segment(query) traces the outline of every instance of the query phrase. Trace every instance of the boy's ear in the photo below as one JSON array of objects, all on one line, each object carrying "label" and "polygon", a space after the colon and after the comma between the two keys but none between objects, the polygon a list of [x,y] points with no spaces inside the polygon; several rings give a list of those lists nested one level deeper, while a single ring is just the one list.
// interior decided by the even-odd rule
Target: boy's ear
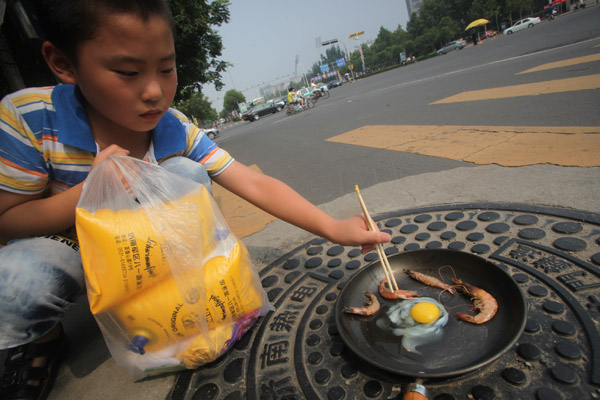
[{"label": "boy's ear", "polygon": [[76,84],[77,82],[75,70],[71,61],[63,52],[58,49],[50,42],[47,41],[42,44],[42,54],[48,66],[60,81],[66,84]]}]

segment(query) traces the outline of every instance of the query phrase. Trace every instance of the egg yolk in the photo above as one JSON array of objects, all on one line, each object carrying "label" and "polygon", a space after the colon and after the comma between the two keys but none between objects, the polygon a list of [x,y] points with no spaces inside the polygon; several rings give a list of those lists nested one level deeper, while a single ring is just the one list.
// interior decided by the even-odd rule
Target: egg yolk
[{"label": "egg yolk", "polygon": [[431,303],[427,302],[421,302],[416,304],[411,308],[410,313],[411,317],[417,322],[423,324],[431,323],[439,318],[440,312],[439,308],[435,305]]}]

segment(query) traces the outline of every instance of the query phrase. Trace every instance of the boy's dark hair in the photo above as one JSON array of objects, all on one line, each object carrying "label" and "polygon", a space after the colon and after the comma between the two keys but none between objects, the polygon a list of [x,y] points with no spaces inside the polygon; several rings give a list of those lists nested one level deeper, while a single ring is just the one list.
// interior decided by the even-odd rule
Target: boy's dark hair
[{"label": "boy's dark hair", "polygon": [[174,36],[175,32],[172,15],[166,0],[39,0],[35,0],[35,5],[38,22],[45,40],[49,41],[64,53],[73,63],[77,63],[78,45],[93,38],[103,16],[110,13],[117,13],[134,14],[146,21],[151,17],[157,15],[165,18],[170,24]]}]

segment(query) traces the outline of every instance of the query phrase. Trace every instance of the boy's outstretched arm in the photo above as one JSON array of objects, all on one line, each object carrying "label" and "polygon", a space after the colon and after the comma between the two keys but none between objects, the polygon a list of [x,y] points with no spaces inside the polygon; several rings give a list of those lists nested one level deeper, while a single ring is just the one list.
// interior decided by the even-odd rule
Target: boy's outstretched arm
[{"label": "boy's outstretched arm", "polygon": [[386,233],[369,231],[366,221],[362,215],[342,220],[338,220],[329,215],[308,201],[286,184],[276,179],[253,170],[235,161],[225,171],[214,178],[215,182],[260,208],[280,219],[306,230],[316,235],[324,237],[333,242],[343,245],[355,246],[362,245],[364,251],[370,250],[375,243],[382,243],[390,241],[391,237]]}]

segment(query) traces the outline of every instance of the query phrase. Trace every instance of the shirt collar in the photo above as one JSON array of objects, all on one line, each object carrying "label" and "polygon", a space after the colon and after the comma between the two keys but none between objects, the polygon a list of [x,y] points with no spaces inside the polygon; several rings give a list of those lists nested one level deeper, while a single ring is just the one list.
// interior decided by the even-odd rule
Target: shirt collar
[{"label": "shirt collar", "polygon": [[[84,105],[83,96],[76,85],[62,84],[55,87],[51,95],[57,118],[57,140],[61,143],[95,153],[97,149]],[[185,150],[187,146],[185,127],[172,112],[167,112],[161,119],[153,131],[152,136],[154,155],[157,160],[172,154]]]}]

